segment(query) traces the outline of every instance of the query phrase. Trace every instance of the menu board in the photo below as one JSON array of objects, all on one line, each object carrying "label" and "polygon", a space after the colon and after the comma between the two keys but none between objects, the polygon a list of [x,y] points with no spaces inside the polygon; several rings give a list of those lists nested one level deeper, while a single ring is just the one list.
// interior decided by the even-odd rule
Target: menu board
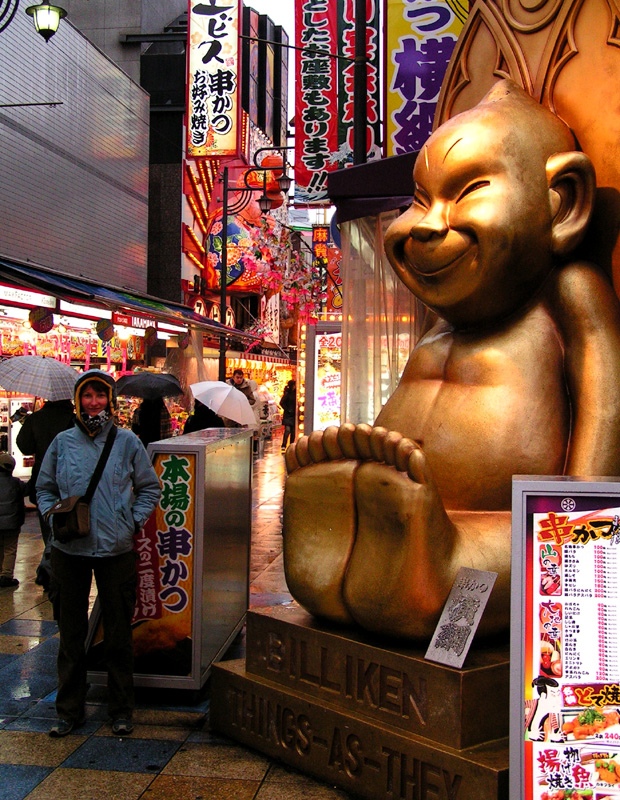
[{"label": "menu board", "polygon": [[515,480],[513,494],[513,617],[519,616],[512,632],[511,657],[520,686],[511,686],[511,769],[522,772],[519,780],[511,771],[511,800],[620,800],[620,653],[619,649],[620,597],[620,483],[606,479],[605,483],[561,481],[540,483]]}]

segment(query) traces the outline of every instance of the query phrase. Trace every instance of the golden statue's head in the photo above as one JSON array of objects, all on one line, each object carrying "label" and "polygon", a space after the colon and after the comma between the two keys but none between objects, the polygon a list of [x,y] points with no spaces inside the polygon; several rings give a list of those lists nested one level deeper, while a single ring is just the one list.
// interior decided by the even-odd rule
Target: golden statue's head
[{"label": "golden statue's head", "polygon": [[553,266],[569,256],[583,237],[593,208],[595,188],[594,170],[586,154],[575,151],[575,140],[567,125],[509,80],[498,82],[477,106],[450,119],[435,131],[419,154],[414,170],[415,192],[413,205],[389,227],[386,237],[386,252],[399,278],[423,302],[455,326],[464,327],[495,322],[516,311],[533,296]]}]

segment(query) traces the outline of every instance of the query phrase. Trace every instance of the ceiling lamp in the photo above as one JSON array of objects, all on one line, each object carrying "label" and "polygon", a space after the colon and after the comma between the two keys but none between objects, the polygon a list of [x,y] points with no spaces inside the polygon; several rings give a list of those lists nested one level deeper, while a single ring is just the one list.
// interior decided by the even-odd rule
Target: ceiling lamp
[{"label": "ceiling lamp", "polygon": [[51,38],[58,29],[60,20],[67,15],[66,10],[58,6],[47,4],[40,4],[31,6],[26,9],[26,13],[33,18],[36,31],[44,38],[46,42]]}]

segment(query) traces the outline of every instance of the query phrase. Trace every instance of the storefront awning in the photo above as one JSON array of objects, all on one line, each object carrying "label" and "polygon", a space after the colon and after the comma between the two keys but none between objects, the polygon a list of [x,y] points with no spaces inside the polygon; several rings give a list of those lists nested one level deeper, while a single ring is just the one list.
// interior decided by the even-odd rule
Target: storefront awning
[{"label": "storefront awning", "polygon": [[171,323],[182,325],[189,325],[218,336],[223,333],[235,338],[256,341],[260,337],[232,328],[198,314],[187,306],[129,290],[94,283],[85,279],[51,271],[38,266],[27,265],[0,257],[0,277],[12,282],[69,300],[85,302],[89,301],[101,304],[114,310],[124,309]]},{"label": "storefront awning", "polygon": [[383,212],[408,207],[412,201],[414,190],[412,174],[418,151],[333,171],[328,176],[327,188],[330,200],[336,207],[336,224],[367,216],[373,216]]}]

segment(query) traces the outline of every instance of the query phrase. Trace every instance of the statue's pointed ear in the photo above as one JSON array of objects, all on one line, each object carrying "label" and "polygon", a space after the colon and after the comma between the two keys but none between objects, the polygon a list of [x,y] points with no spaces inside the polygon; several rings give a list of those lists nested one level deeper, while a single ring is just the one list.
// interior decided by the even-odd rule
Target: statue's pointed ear
[{"label": "statue's pointed ear", "polygon": [[575,249],[584,235],[593,210],[596,185],[594,169],[588,156],[580,152],[562,152],[551,156],[547,161],[546,168],[552,217],[552,246],[555,256],[565,256]]}]

